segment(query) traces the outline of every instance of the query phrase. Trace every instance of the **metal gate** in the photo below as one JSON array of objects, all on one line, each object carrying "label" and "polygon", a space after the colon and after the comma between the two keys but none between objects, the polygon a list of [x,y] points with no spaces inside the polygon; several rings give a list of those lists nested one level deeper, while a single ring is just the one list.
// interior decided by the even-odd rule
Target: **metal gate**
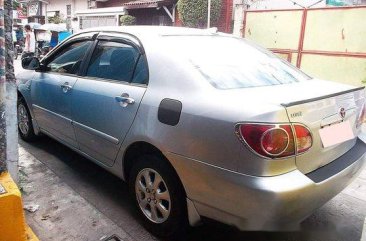
[{"label": "metal gate", "polygon": [[113,16],[84,16],[80,17],[80,29],[84,29],[93,27],[108,26],[116,26],[117,24],[117,19],[115,15],[111,15]]},{"label": "metal gate", "polygon": [[366,6],[356,6],[354,7],[342,7],[303,9],[279,10],[262,10],[246,11],[244,19],[244,37],[253,40],[283,57],[312,76],[357,85],[363,85],[366,81]]}]

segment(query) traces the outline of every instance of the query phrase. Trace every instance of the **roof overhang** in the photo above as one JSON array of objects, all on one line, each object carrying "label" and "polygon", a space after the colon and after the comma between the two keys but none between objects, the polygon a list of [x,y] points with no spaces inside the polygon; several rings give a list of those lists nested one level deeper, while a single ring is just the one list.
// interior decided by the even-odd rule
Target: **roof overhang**
[{"label": "roof overhang", "polygon": [[123,6],[127,9],[140,9],[153,8],[157,8],[175,4],[176,2],[176,0],[138,0],[136,1],[131,1],[123,4]]},{"label": "roof overhang", "polygon": [[49,3],[49,1],[45,0],[21,0],[17,2],[22,3],[27,3],[25,4],[40,2],[48,5]]}]

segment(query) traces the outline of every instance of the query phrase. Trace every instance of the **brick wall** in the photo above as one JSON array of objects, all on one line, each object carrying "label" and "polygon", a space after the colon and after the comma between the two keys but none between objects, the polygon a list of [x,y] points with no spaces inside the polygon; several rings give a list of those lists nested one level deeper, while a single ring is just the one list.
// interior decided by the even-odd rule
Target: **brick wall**
[{"label": "brick wall", "polygon": [[222,0],[222,4],[221,15],[218,22],[217,26],[219,31],[229,33],[231,33],[232,26],[231,28],[232,23],[233,5],[233,0]]}]

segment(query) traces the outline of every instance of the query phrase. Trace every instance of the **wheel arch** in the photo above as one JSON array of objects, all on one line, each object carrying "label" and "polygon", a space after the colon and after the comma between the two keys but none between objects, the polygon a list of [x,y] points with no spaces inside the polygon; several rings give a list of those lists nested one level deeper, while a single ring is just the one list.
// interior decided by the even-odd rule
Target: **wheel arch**
[{"label": "wheel arch", "polygon": [[25,104],[26,104],[26,106],[28,109],[33,120],[34,118],[34,116],[32,110],[29,105],[27,99],[26,99],[24,94],[18,89],[17,88],[17,93],[18,101],[21,99],[23,99]]},{"label": "wheel arch", "polygon": [[181,187],[184,192],[185,196],[186,194],[185,189],[181,180],[176,170],[167,157],[155,146],[147,142],[143,141],[138,141],[129,145],[126,149],[125,153],[124,153],[122,169],[123,167],[123,176],[126,181],[130,180],[129,179],[129,176],[134,163],[137,158],[144,155],[153,155],[157,156],[168,165],[172,168],[171,169],[174,173],[178,179]]},{"label": "wheel arch", "polygon": [[17,94],[18,102],[21,99],[23,99],[24,102],[29,111],[30,115],[32,119],[32,123],[34,131],[37,136],[41,134],[40,131],[38,124],[35,119],[33,111],[28,102],[27,99],[23,93],[18,88],[17,90]]},{"label": "wheel arch", "polygon": [[201,218],[193,202],[188,198],[187,193],[184,186],[182,181],[176,170],[167,157],[155,146],[147,142],[143,141],[139,141],[133,143],[127,147],[124,155],[122,169],[123,167],[123,174],[125,181],[129,182],[129,175],[132,168],[135,160],[140,156],[148,154],[156,155],[158,156],[171,167],[171,169],[179,180],[179,185],[183,193],[186,198],[186,212],[189,223],[192,227],[201,224]]}]

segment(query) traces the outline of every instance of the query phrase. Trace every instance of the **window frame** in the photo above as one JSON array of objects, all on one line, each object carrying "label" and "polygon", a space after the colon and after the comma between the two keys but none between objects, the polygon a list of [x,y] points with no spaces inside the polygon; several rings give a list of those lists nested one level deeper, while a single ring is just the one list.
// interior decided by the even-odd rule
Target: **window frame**
[{"label": "window frame", "polygon": [[[98,32],[86,32],[88,33],[84,33],[78,34],[67,39],[59,45],[52,50],[40,61],[41,65],[41,69],[38,71],[41,72],[51,74],[69,76],[76,77],[80,76],[81,71],[87,56],[89,55],[90,51],[94,50],[95,40],[98,34]],[[74,74],[50,71],[47,67],[48,64],[53,61],[58,54],[71,45],[78,42],[83,42],[85,41],[90,41],[91,45],[88,47],[87,52],[84,57],[77,72]]]},{"label": "window frame", "polygon": [[[133,36],[129,34],[122,34],[118,32],[113,33],[113,35],[103,32],[101,32],[95,40],[92,49],[88,50],[88,52],[84,59],[83,63],[81,65],[79,73],[79,77],[84,79],[88,79],[98,81],[128,85],[142,87],[147,87],[149,82],[149,70],[148,63],[145,52],[139,40]],[[102,78],[98,77],[87,76],[87,71],[91,61],[91,59],[99,43],[100,42],[114,42],[123,44],[128,45],[134,48],[138,53],[138,57],[135,62],[132,76],[131,80],[127,81],[118,80]],[[140,58],[144,58],[145,62],[145,67],[147,71],[147,78],[144,84],[132,83],[133,77],[135,76],[136,68]]]}]

